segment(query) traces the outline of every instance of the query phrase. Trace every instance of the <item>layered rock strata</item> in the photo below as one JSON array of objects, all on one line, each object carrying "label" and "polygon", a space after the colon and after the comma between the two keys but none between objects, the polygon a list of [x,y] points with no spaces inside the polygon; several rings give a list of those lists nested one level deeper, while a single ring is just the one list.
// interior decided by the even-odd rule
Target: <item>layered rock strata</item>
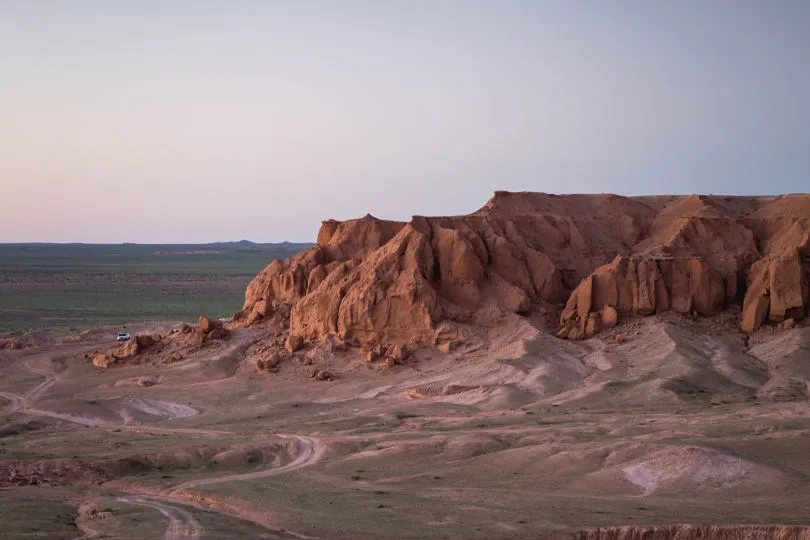
[{"label": "layered rock strata", "polygon": [[267,320],[310,342],[333,334],[369,347],[382,343],[450,345],[462,325],[493,327],[511,314],[526,315],[560,306],[559,335],[573,340],[588,337],[628,317],[667,311],[704,316],[715,314],[732,304],[743,305],[742,330],[753,333],[765,322],[804,318],[808,310],[808,275],[810,271],[810,194],[775,197],[717,197],[695,196],[625,197],[610,195],[565,195],[498,192],[482,209],[470,215],[450,217],[415,217],[408,223],[381,220],[368,215],[357,220],[323,222],[316,246],[290,259],[274,261],[249,284],[243,309],[234,318],[237,325],[253,325]]}]

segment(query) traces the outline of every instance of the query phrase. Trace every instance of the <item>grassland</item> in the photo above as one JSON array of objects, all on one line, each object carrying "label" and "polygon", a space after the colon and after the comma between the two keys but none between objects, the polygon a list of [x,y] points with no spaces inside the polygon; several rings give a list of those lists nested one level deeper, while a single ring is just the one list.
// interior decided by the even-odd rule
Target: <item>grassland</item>
[{"label": "grassland", "polygon": [[[168,350],[152,349],[135,361],[104,370],[93,365],[86,354],[112,345],[109,328],[76,336],[59,336],[42,346],[0,351],[0,507],[0,531],[13,538],[64,538],[85,535],[101,538],[322,538],[345,540],[420,538],[574,538],[584,526],[636,526],[632,531],[649,531],[648,526],[699,523],[726,526],[722,535],[741,524],[805,525],[810,504],[810,403],[805,395],[777,396],[760,390],[771,380],[794,381],[804,372],[769,363],[769,357],[798,358],[806,352],[810,328],[765,332],[748,339],[717,321],[698,322],[673,315],[630,321],[615,329],[626,338],[618,342],[609,335],[574,344],[516,327],[493,338],[529,340],[507,355],[497,348],[483,353],[475,337],[448,356],[428,347],[416,349],[405,363],[393,367],[367,361],[365,349],[312,342],[267,373],[255,370],[269,343],[280,347],[284,336],[268,325],[233,329],[226,341],[207,340],[203,346],[159,323],[168,345],[184,352],[180,361],[167,361]],[[204,249],[186,246],[55,246],[3,247],[0,321],[22,329],[13,311],[29,313],[29,328],[78,328],[127,322],[190,319],[201,313],[227,315],[240,307],[245,284],[271,260],[303,246],[261,247],[242,245]],[[313,365],[336,374],[333,381],[318,381],[309,375]],[[181,407],[194,409],[191,415],[163,414]],[[413,388],[426,389],[421,397],[413,397]],[[154,386],[137,384],[148,377]]]},{"label": "grassland", "polygon": [[245,288],[255,274],[275,259],[293,255],[310,244],[257,244],[239,242],[201,245],[166,245],[0,244],[0,333],[44,329],[75,331],[94,327],[160,320],[190,320],[203,313],[221,317],[230,315],[241,307]]}]

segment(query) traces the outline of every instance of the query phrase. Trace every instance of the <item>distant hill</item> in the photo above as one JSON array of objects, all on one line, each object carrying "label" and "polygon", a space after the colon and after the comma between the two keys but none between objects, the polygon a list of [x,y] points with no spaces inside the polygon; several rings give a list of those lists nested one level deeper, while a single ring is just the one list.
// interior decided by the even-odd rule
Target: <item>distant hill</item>
[{"label": "distant hill", "polygon": [[278,243],[258,243],[243,239],[243,240],[228,242],[215,242],[204,244],[198,244],[201,246],[235,247],[283,247],[285,248],[290,247],[297,247],[303,249],[314,246],[314,243],[297,243],[285,241]]},{"label": "distant hill", "polygon": [[130,270],[136,268],[152,269],[154,263],[166,270],[169,263],[179,271],[190,271],[189,267],[181,261],[193,259],[196,265],[205,264],[207,269],[222,268],[232,272],[235,268],[258,269],[278,258],[286,258],[314,245],[310,243],[255,243],[245,240],[234,242],[220,242],[201,244],[94,244],[74,243],[68,244],[46,243],[12,243],[0,244],[0,271],[25,271],[50,269],[54,271],[106,271],[114,268],[119,269],[119,264]]}]

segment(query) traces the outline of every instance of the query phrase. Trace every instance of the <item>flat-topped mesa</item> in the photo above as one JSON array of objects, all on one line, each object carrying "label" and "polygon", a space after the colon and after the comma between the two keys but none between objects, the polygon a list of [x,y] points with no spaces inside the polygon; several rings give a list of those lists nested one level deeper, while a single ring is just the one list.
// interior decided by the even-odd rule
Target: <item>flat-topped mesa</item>
[{"label": "flat-topped mesa", "polygon": [[810,196],[759,197],[717,197],[695,196],[620,197],[613,195],[559,195],[499,192],[483,207],[471,215],[447,217],[415,217],[408,223],[381,220],[371,216],[342,222],[329,220],[322,223],[317,245],[289,259],[274,261],[250,282],[242,311],[235,315],[236,324],[252,325],[264,320],[290,328],[291,333],[313,341],[333,334],[371,347],[380,343],[434,344],[445,339],[449,324],[459,323],[487,327],[504,323],[508,314],[527,315],[539,306],[554,307],[569,298],[560,316],[560,337],[585,338],[625,317],[671,310],[684,314],[713,315],[733,303],[743,303],[743,329],[753,333],[764,321],[803,317],[807,313],[810,258]]}]

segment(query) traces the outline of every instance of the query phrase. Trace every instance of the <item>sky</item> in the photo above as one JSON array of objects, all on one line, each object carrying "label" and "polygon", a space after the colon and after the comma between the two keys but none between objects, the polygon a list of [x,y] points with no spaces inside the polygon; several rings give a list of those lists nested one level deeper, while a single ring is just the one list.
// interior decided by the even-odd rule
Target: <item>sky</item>
[{"label": "sky", "polygon": [[381,218],[407,220],[413,215],[463,215],[482,207],[496,190],[562,193],[671,194],[689,193],[770,194],[810,191],[810,2],[803,0],[554,1],[536,0],[327,0],[130,0],[0,0],[0,242],[99,242],[314,241],[322,219],[350,219],[370,213]]}]

